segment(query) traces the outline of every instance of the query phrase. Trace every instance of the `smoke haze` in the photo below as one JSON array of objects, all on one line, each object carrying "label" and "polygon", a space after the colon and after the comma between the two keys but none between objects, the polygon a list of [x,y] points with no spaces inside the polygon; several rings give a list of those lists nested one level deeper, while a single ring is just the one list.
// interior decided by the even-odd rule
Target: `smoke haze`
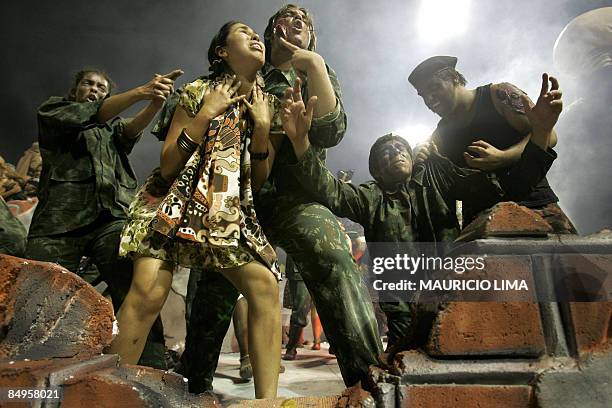
[{"label": "smoke haze", "polygon": [[[299,2],[313,13],[318,40],[318,51],[337,73],[342,87],[349,125],[344,141],[328,153],[329,169],[356,169],[354,181],[361,182],[370,178],[366,165],[369,148],[378,136],[394,131],[413,141],[424,138],[435,128],[438,118],[427,109],[407,81],[408,74],[422,60],[433,55],[456,55],[459,59],[457,68],[468,79],[468,87],[503,81],[514,83],[534,98],[539,90],[541,72],[554,72],[552,53],[556,38],[569,21],[588,10],[612,5],[612,1],[520,0],[509,2],[472,0],[467,7],[467,27],[464,33],[435,41],[435,30],[425,37],[419,33],[421,1],[394,0],[381,2],[358,0],[313,1]],[[2,38],[4,62],[0,68],[3,80],[1,105],[0,152],[9,162],[16,163],[22,152],[37,138],[36,109],[49,95],[65,95],[76,71],[85,66],[106,69],[122,91],[144,83],[156,73],[165,73],[175,68],[182,68],[186,74],[177,81],[180,85],[207,71],[206,52],[211,38],[225,21],[236,19],[245,22],[262,35],[268,18],[285,2],[279,1],[244,1],[230,0],[222,2],[186,0],[180,2],[99,0],[94,2],[66,0],[59,2],[20,1],[3,4]],[[612,187],[602,187],[601,175],[609,175],[612,146],[610,121],[591,131],[601,136],[589,144],[579,135],[582,127],[564,122],[569,115],[564,111],[557,128],[559,158],[549,174],[549,180],[561,200],[561,204],[583,234],[612,226],[611,207]],[[148,132],[130,155],[140,181],[158,164],[161,144]],[[570,80],[560,76],[566,107],[576,100],[580,91]],[[584,195],[595,186],[601,191],[594,202],[599,211],[593,212]],[[576,167],[576,156],[593,169]],[[612,78],[606,78],[606,86],[612,90]]]}]

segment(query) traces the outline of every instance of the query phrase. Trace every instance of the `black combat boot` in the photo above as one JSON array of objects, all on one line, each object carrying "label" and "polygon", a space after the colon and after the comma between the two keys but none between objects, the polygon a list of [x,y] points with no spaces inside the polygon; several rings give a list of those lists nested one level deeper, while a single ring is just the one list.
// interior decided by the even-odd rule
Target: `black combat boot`
[{"label": "black combat boot", "polygon": [[303,328],[299,326],[290,326],[288,338],[289,337],[287,344],[285,353],[282,358],[284,360],[295,360],[297,352],[296,348]]}]

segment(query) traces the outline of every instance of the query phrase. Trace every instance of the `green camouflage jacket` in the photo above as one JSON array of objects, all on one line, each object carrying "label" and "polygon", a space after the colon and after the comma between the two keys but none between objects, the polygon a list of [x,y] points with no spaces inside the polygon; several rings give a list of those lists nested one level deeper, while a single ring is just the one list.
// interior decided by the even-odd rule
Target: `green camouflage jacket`
[{"label": "green camouflage jacket", "polygon": [[338,181],[318,158],[313,150],[309,148],[298,164],[289,167],[294,180],[313,196],[312,198],[324,205],[338,216],[348,218],[363,225],[367,242],[410,242],[414,241],[435,242],[453,240],[457,236],[459,229],[455,211],[455,200],[460,199],[467,194],[480,194],[482,199],[492,203],[498,201],[504,193],[494,179],[485,173],[472,170],[458,168],[441,156],[434,154],[423,164],[415,165],[411,179],[397,186],[396,192],[385,191],[375,180],[359,185]]},{"label": "green camouflage jacket", "polygon": [[[337,98],[337,102],[335,110],[324,116],[313,120],[309,135],[310,142],[320,159],[325,161],[327,148],[335,146],[341,141],[345,133],[347,125],[347,118],[344,110],[340,86],[336,74],[331,68],[327,67],[330,80]],[[296,158],[291,143],[286,139],[276,155],[273,169],[266,186],[262,189],[260,196],[275,190],[281,192],[292,191],[293,187],[290,179],[286,177],[283,168],[286,164],[296,163]],[[293,85],[295,80],[298,76],[295,70],[282,71],[275,68],[270,64],[266,63],[263,69],[265,84],[265,91],[282,99],[284,93],[287,88]],[[302,94],[305,101],[309,98],[306,82],[302,79]]]},{"label": "green camouflage jacket", "polygon": [[0,253],[14,256],[23,257],[25,252],[27,233],[23,224],[15,217],[13,215],[2,197],[0,197]]},{"label": "green camouflage jacket", "polygon": [[96,123],[95,116],[103,101],[78,103],[61,97],[51,97],[41,105],[38,111],[39,142],[43,163],[38,193],[39,200],[30,229],[30,236],[40,236],[64,233],[91,224],[104,209],[117,218],[125,218],[127,210],[133,198],[137,185],[136,177],[127,158],[139,137],[127,138],[123,133],[127,122],[119,117],[104,124]]}]

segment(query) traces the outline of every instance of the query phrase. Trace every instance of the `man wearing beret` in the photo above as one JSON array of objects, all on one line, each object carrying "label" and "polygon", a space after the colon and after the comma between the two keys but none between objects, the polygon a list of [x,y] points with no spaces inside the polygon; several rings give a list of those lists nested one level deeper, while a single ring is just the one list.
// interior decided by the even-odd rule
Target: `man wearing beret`
[{"label": "man wearing beret", "polygon": [[[490,205],[502,198],[503,193],[493,179],[489,179],[487,174],[476,170],[462,169],[457,173],[452,170],[453,166],[448,160],[434,153],[429,158],[426,165],[422,162],[413,168],[413,157],[411,148],[407,141],[398,135],[388,134],[377,139],[370,151],[370,173],[375,180],[359,185],[339,181],[316,156],[316,151],[310,147],[307,138],[293,142],[299,162],[289,170],[298,185],[312,195],[313,199],[324,205],[339,217],[345,217],[362,225],[367,242],[388,244],[419,241],[428,242],[453,241],[458,235],[459,230],[454,209],[450,208],[447,198],[459,199],[468,194],[477,194]],[[387,319],[388,352],[415,346],[416,338],[413,305],[404,301],[381,300],[379,304]],[[370,248],[370,257],[376,257],[376,248]],[[405,250],[402,246],[397,245],[397,254]]]},{"label": "man wearing beret", "polygon": [[[483,205],[490,206],[506,197],[494,173],[471,169],[459,168],[446,158],[438,154],[434,145],[424,147],[414,158],[409,143],[400,136],[388,134],[379,138],[370,149],[369,170],[374,180],[357,186],[340,181],[331,174],[310,144],[307,131],[310,123],[307,117],[299,87],[287,91],[290,97],[283,102],[283,124],[287,137],[291,140],[298,163],[286,167],[287,174],[316,201],[324,205],[340,217],[345,217],[362,225],[367,243],[386,243],[387,249],[395,245],[399,254],[406,248],[398,243],[452,241],[458,236],[459,228],[454,209],[454,200],[477,196]],[[387,316],[389,347],[391,352],[399,346],[413,346],[419,337],[412,320],[413,315],[410,303],[399,301],[381,302],[380,306]],[[546,173],[556,156],[553,151],[538,148],[524,151],[525,159],[509,170],[514,183],[529,184],[532,174]],[[550,133],[541,132],[533,135],[534,143],[545,146],[549,141]],[[534,123],[540,124],[550,119],[548,114],[535,118]],[[377,246],[369,249],[378,251]]]},{"label": "man wearing beret", "polygon": [[[576,233],[576,229],[557,203],[558,199],[545,178],[546,173],[534,172],[528,183],[517,183],[512,178],[511,168],[525,158],[525,153],[537,149],[549,150],[556,145],[557,137],[553,128],[562,109],[561,92],[556,78],[543,74],[541,92],[535,106],[523,91],[509,83],[490,84],[467,90],[465,77],[455,69],[457,58],[449,56],[434,56],[420,63],[409,76],[409,81],[415,88],[428,108],[442,118],[432,136],[432,140],[442,154],[461,167],[468,167],[495,172],[507,194],[506,199],[531,208],[540,214],[550,225],[555,233]],[[475,196],[463,201],[464,223],[470,222],[478,212],[486,208]],[[548,141],[538,144],[535,139]]]}]

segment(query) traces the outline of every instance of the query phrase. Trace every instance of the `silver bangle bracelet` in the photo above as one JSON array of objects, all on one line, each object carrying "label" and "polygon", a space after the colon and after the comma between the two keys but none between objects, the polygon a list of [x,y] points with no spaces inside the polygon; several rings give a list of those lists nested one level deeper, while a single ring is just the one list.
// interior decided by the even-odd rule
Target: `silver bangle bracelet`
[{"label": "silver bangle bracelet", "polygon": [[185,129],[183,129],[177,139],[176,143],[178,148],[190,155],[196,150],[199,144],[189,137],[185,131]]}]

